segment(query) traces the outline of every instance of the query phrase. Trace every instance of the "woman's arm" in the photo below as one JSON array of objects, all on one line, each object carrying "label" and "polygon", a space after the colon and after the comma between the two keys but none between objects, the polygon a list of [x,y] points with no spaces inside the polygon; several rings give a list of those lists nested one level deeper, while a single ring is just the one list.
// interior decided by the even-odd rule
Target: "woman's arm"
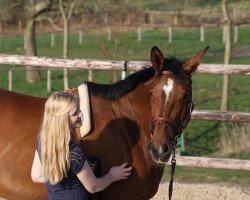
[{"label": "woman's arm", "polygon": [[128,176],[130,176],[132,168],[133,167],[127,167],[126,169],[127,163],[124,163],[120,166],[116,166],[111,168],[109,172],[104,176],[100,178],[96,178],[88,162],[86,160],[82,168],[77,175],[77,176],[87,190],[91,193],[95,193],[103,190],[111,184],[112,182],[124,179],[127,179]]},{"label": "woman's arm", "polygon": [[42,175],[42,171],[41,162],[37,151],[36,149],[35,154],[32,166],[31,173],[31,177],[33,181],[34,182],[41,183],[45,183],[45,180],[43,176]]}]

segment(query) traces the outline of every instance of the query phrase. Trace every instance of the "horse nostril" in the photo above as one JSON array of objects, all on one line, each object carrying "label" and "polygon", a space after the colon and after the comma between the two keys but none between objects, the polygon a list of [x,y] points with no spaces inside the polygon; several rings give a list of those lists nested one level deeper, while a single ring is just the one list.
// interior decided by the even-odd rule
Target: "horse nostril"
[{"label": "horse nostril", "polygon": [[169,149],[167,144],[166,143],[163,147],[163,152],[168,152],[168,148]]},{"label": "horse nostril", "polygon": [[152,143],[150,141],[147,147],[148,150],[152,150]]}]

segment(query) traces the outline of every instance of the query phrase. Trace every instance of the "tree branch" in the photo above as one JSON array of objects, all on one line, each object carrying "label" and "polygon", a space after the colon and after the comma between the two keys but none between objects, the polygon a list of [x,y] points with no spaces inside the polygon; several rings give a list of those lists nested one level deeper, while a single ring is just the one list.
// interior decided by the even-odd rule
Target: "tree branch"
[{"label": "tree branch", "polygon": [[71,19],[74,8],[75,4],[76,4],[77,0],[74,0],[70,5],[70,7],[67,19],[68,19],[68,21]]},{"label": "tree branch", "polygon": [[33,15],[36,16],[37,16],[47,10],[48,10],[51,5],[51,2],[49,1],[44,2],[43,0],[43,2],[39,2],[34,5],[33,8]]},{"label": "tree branch", "polygon": [[14,9],[18,7],[22,7],[23,6],[21,2],[18,2],[9,6],[11,7],[9,8]]},{"label": "tree branch", "polygon": [[64,11],[62,0],[59,0],[59,8],[62,15],[64,21],[67,21],[67,16],[66,18],[65,9]]},{"label": "tree branch", "polygon": [[58,31],[62,31],[63,29],[55,24],[55,20],[52,20],[52,18],[48,17],[43,16],[45,17],[40,17],[36,18],[36,21],[41,21],[45,20],[49,22],[54,29]]},{"label": "tree branch", "polygon": [[221,2],[222,10],[224,18],[224,20],[227,24],[229,21],[228,11],[227,4],[227,0],[222,0]]}]

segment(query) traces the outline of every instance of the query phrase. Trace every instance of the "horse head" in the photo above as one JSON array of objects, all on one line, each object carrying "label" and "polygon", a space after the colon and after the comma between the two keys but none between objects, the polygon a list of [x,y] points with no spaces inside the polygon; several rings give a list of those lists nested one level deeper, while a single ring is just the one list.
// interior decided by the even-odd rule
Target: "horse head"
[{"label": "horse head", "polygon": [[184,62],[180,61],[175,58],[165,58],[160,50],[156,46],[151,49],[151,62],[155,72],[155,78],[150,91],[151,95],[151,116],[150,125],[151,139],[148,145],[148,150],[154,160],[158,162],[167,162],[169,159],[177,143],[178,138],[181,136],[182,132],[186,127],[190,120],[192,111],[194,107],[192,100],[192,82],[191,75],[198,67],[208,47],[204,49],[192,58]]}]

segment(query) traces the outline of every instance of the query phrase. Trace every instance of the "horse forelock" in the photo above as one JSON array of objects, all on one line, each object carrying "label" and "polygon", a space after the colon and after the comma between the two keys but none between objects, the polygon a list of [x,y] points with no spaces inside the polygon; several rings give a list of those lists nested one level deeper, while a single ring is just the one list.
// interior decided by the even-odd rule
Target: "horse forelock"
[{"label": "horse forelock", "polygon": [[162,71],[167,70],[165,71],[170,71],[172,73],[176,76],[180,76],[184,75],[184,71],[182,66],[184,62],[185,61],[181,61],[174,57],[169,57],[171,58],[166,58],[164,62],[164,66],[162,70]]},{"label": "horse forelock", "polygon": [[133,90],[140,84],[145,82],[155,74],[153,69],[154,68],[150,67],[130,75],[126,78],[123,80],[118,81],[117,83],[111,84],[100,84],[91,82],[87,82],[89,91],[89,93],[96,96],[100,96],[106,99],[113,100],[120,98],[126,94]]}]

